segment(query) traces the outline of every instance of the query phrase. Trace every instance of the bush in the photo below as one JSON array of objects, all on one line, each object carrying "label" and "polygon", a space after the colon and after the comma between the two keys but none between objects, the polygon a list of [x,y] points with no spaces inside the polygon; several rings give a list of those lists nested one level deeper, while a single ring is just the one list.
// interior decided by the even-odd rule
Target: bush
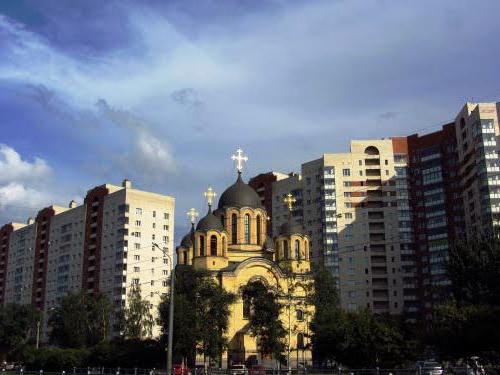
[{"label": "bush", "polygon": [[90,352],[86,349],[70,349],[48,348],[42,348],[38,349],[31,347],[25,350],[23,354],[25,369],[34,371],[42,369],[45,371],[71,371],[75,367],[83,367],[87,363]]}]

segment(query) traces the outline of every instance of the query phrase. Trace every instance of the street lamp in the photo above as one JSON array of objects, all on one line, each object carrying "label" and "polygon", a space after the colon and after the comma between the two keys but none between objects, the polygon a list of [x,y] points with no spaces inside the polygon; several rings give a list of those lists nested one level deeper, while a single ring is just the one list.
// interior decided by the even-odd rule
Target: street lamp
[{"label": "street lamp", "polygon": [[166,248],[161,248],[157,243],[153,242],[153,246],[157,247],[161,251],[163,252],[164,257],[168,258],[170,262],[170,297],[169,320],[168,335],[167,360],[167,364],[166,375],[172,375],[172,357],[173,335],[173,329],[174,307],[174,292],[175,280],[173,260],[171,256],[167,252]]}]

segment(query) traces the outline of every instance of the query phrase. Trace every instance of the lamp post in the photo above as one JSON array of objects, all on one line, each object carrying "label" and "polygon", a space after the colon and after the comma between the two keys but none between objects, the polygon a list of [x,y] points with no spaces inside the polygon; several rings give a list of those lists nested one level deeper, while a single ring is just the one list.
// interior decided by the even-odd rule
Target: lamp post
[{"label": "lamp post", "polygon": [[167,364],[166,375],[172,375],[172,357],[173,335],[173,329],[174,307],[174,294],[175,280],[173,260],[171,256],[167,252],[165,248],[162,249],[158,244],[153,242],[153,245],[163,252],[164,257],[168,257],[170,264],[170,295],[169,318],[168,335],[167,360]]}]

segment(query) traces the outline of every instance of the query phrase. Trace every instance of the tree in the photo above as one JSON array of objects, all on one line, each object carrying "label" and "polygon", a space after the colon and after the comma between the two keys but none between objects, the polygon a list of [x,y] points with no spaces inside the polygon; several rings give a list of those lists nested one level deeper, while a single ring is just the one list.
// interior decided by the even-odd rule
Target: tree
[{"label": "tree", "polygon": [[[196,270],[190,267],[177,266],[175,273],[176,280],[174,318],[174,344],[173,353],[176,360],[187,360],[187,364],[194,364],[196,352],[206,358],[218,361],[227,346],[227,339],[225,335],[228,328],[230,306],[235,302],[235,295],[223,289],[208,271]],[[165,342],[168,332],[168,320],[170,304],[170,296],[166,293],[159,307],[159,322],[162,326],[163,338]]]},{"label": "tree", "polygon": [[454,298],[458,304],[477,304],[493,306],[500,306],[500,269],[500,237],[497,235],[479,237],[469,241],[457,242],[451,247],[447,264],[447,273],[452,285],[452,290]]},{"label": "tree", "polygon": [[109,317],[110,311],[109,302],[104,294],[90,295],[83,292],[77,293],[70,293],[63,297],[59,305],[53,311],[49,319],[48,324],[50,328],[50,341],[62,347],[69,348],[80,348],[92,346],[106,338],[109,325]]},{"label": "tree", "polygon": [[130,339],[140,340],[151,336],[154,323],[154,319],[151,310],[151,306],[149,302],[142,298],[140,286],[134,284],[129,291],[128,296],[128,304],[124,310],[123,315],[123,334],[125,338]]},{"label": "tree", "polygon": [[280,358],[285,349],[285,340],[287,333],[280,317],[283,306],[279,301],[277,293],[270,290],[260,281],[254,281],[246,285],[243,292],[243,296],[250,305],[249,324],[250,333],[254,336],[258,338],[259,346],[261,353],[274,356],[274,358]]},{"label": "tree", "polygon": [[41,316],[39,311],[32,305],[7,304],[0,307],[0,354],[13,354],[14,352],[18,352],[27,344],[35,340],[36,332],[36,328]]}]

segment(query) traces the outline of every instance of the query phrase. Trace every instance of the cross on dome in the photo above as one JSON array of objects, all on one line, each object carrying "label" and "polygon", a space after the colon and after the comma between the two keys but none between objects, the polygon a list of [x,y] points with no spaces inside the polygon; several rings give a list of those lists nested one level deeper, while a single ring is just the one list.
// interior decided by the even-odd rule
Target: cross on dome
[{"label": "cross on dome", "polygon": [[191,224],[194,224],[196,220],[196,219],[199,215],[198,211],[194,208],[192,208],[188,210],[187,213],[186,213],[190,220]]},{"label": "cross on dome", "polygon": [[293,210],[293,206],[296,202],[296,198],[290,193],[288,193],[284,199],[284,203],[288,206],[289,211],[291,211]]},{"label": "cross on dome", "polygon": [[204,195],[207,201],[209,207],[211,207],[213,203],[213,201],[216,195],[217,195],[215,191],[213,190],[211,186],[210,185],[205,193],[204,191]]},{"label": "cross on dome", "polygon": [[248,161],[248,157],[243,154],[243,150],[240,148],[239,147],[236,151],[236,155],[232,155],[231,158],[234,161],[236,161],[236,167],[238,171],[240,174],[243,168],[243,162],[247,162]]}]

